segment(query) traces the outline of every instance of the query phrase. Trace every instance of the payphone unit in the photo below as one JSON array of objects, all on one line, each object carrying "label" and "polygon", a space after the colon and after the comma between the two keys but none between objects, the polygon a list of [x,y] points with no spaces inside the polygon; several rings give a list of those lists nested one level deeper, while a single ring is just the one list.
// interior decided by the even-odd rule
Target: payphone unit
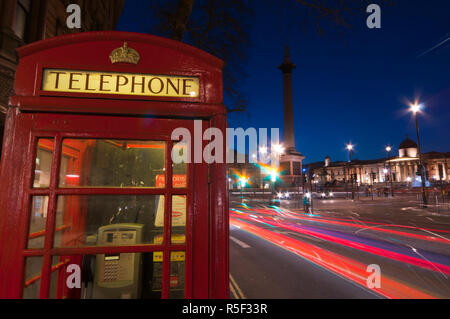
[{"label": "payphone unit", "polygon": [[[140,284],[140,280],[142,269],[141,253],[120,253],[118,254],[104,254],[97,256],[96,261],[93,292],[93,298],[100,299],[134,299],[139,298],[141,289]],[[99,228],[98,233],[97,245],[106,246],[129,246],[138,244],[142,242],[143,224],[113,224],[105,226]]]}]

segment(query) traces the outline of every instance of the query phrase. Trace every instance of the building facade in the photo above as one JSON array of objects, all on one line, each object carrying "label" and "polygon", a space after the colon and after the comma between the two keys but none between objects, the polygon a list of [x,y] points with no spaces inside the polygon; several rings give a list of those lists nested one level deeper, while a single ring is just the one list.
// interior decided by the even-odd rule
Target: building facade
[{"label": "building facade", "polygon": [[[312,183],[323,185],[334,185],[351,181],[359,185],[371,185],[383,183],[393,182],[397,186],[401,185],[406,186],[421,187],[421,178],[419,174],[419,161],[417,144],[407,136],[405,140],[400,144],[397,156],[371,160],[353,160],[350,162],[332,162],[328,155],[324,162],[312,163],[307,166],[311,173]],[[439,182],[449,183],[450,179],[450,152],[429,152],[422,155],[425,168],[427,185]]]},{"label": "building facade", "polygon": [[[114,30],[123,9],[124,0],[5,0],[0,0],[0,151],[3,138],[5,116],[9,98],[12,94],[16,67],[18,62],[15,48],[37,41],[68,33],[72,33],[88,31],[101,31]],[[69,15],[65,10],[69,4],[79,4],[81,11],[81,29],[71,29],[67,28],[66,20]]]}]

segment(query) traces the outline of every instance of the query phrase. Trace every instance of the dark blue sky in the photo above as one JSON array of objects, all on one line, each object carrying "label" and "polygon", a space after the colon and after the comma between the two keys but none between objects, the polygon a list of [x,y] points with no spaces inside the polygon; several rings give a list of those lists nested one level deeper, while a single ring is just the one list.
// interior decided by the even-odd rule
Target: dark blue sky
[{"label": "dark blue sky", "polygon": [[[407,111],[404,99],[414,100],[418,96],[425,106],[424,114],[420,118],[421,140],[423,151],[450,151],[450,0],[397,0],[395,6],[382,6],[382,29],[367,29],[364,15],[353,29],[341,35],[331,31],[320,37],[313,29],[306,33],[300,31],[298,18],[285,9],[277,9],[276,5],[264,6],[262,1],[255,1],[251,35],[252,45],[249,50],[249,61],[246,71],[249,75],[243,90],[249,99],[248,114],[233,114],[229,116],[230,127],[283,127],[282,76],[277,67],[282,61],[286,43],[291,47],[291,60],[298,66],[293,75],[293,89],[296,142],[297,149],[306,156],[306,163],[322,160],[326,155],[330,155],[333,161],[346,159],[345,143],[352,141],[356,146],[355,158],[364,159],[385,157],[384,146],[390,144],[397,148],[407,133],[415,140],[415,125]],[[118,30],[147,33],[148,25],[147,1],[128,0]],[[443,42],[443,44],[425,54],[429,50]]]}]

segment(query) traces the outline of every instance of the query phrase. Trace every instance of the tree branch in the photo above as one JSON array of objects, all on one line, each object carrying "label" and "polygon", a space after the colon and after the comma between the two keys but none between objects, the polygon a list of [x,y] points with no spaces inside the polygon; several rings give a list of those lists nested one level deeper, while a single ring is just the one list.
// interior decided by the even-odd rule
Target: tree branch
[{"label": "tree branch", "polygon": [[189,18],[191,14],[194,3],[194,0],[179,0],[178,5],[177,12],[175,16],[173,36],[173,39],[178,41],[182,41],[183,39],[186,28]]}]

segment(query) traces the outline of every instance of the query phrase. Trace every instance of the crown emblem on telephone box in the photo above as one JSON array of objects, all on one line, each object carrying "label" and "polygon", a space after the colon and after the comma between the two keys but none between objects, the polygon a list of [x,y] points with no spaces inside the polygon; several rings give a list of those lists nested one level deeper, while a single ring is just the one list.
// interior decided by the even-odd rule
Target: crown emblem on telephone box
[{"label": "crown emblem on telephone box", "polygon": [[110,59],[112,64],[119,63],[123,63],[138,64],[140,60],[140,56],[138,52],[137,51],[133,49],[128,47],[128,43],[126,41],[123,46],[112,51],[110,55]]}]

